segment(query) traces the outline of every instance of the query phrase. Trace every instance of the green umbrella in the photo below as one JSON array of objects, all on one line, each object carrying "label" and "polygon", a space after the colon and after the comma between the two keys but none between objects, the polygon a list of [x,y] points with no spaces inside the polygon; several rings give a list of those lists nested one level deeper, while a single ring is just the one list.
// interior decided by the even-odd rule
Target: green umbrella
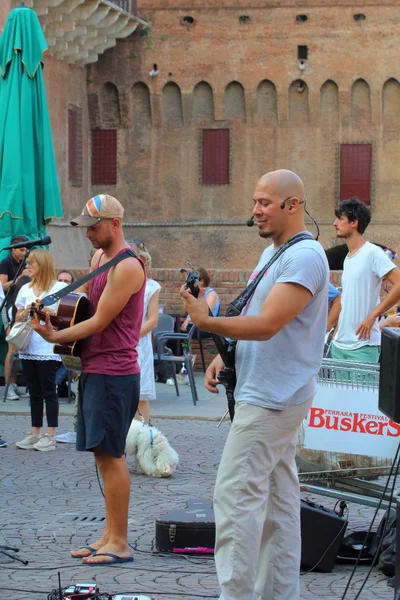
[{"label": "green umbrella", "polygon": [[37,15],[33,10],[26,8],[16,8],[10,12],[0,40],[0,248],[8,245],[12,236],[20,234],[32,238],[40,237],[46,233],[46,222],[53,217],[63,216],[43,74],[42,54],[48,47]]}]

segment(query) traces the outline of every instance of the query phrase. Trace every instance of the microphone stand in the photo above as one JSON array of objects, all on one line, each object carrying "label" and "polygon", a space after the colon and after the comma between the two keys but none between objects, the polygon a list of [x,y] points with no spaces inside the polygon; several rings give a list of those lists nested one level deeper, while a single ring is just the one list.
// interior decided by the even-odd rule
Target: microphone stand
[{"label": "microphone stand", "polygon": [[20,275],[22,271],[25,267],[26,261],[28,257],[30,252],[30,248],[26,248],[25,255],[23,259],[19,264],[17,270],[13,279],[6,293],[5,294],[4,298],[0,305],[0,314],[2,314],[3,309],[7,302],[7,300],[12,290],[15,288],[16,282]]},{"label": "microphone stand", "polygon": [[[25,565],[25,566],[29,564],[29,561],[25,560],[22,559],[15,555],[16,552],[19,552],[19,548],[7,546],[5,545],[0,545],[0,554],[2,554],[14,560],[16,560],[20,562]],[[9,552],[7,551],[10,551],[14,553],[12,554]]]},{"label": "microphone stand", "polygon": [[[16,281],[24,268],[26,263],[27,258],[31,250],[27,248],[25,252],[25,256],[19,264],[17,270],[11,283],[5,295],[3,300],[0,305],[0,316],[7,302],[7,300],[11,292],[15,287]],[[12,559],[20,562],[25,565],[25,566],[29,564],[29,561],[23,560],[14,554],[19,551],[19,548],[9,546],[5,545],[0,545],[0,553]],[[9,553],[10,550],[13,554]]]}]

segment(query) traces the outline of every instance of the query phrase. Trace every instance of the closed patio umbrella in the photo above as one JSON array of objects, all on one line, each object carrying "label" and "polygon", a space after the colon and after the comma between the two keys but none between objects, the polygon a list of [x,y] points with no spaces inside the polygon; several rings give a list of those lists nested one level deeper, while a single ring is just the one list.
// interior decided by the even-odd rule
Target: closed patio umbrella
[{"label": "closed patio umbrella", "polygon": [[33,10],[26,8],[16,8],[10,12],[0,40],[0,249],[8,244],[12,236],[19,234],[34,238],[45,235],[46,222],[51,218],[63,216],[44,81],[42,56],[47,47],[46,41],[37,15]]}]

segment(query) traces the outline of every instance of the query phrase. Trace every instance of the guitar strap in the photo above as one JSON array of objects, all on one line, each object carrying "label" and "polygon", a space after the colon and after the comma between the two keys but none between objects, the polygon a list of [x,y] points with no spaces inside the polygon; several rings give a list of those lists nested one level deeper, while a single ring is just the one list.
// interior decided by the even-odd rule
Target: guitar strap
[{"label": "guitar strap", "polygon": [[78,280],[56,292],[47,296],[41,300],[41,305],[45,306],[49,306],[57,302],[62,298],[92,279],[102,273],[129,257],[133,257],[138,258],[137,254],[132,249],[128,248],[123,252],[101,266],[87,274]]},{"label": "guitar strap", "polygon": [[309,239],[314,239],[310,233],[303,232],[305,233],[298,233],[291,238],[276,251],[266,265],[261,270],[252,282],[241,292],[237,298],[232,301],[227,310],[225,316],[229,317],[234,316],[239,316],[253,295],[259,283],[273,263],[291,246],[301,241]]}]

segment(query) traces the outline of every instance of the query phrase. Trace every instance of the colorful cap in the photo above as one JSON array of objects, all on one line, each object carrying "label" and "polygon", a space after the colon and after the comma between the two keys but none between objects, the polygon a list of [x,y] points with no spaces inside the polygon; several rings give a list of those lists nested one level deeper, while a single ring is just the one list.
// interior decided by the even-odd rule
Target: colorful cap
[{"label": "colorful cap", "polygon": [[86,204],[80,216],[71,221],[71,224],[75,226],[89,227],[104,219],[118,218],[122,219],[124,214],[124,209],[120,202],[116,198],[106,194],[100,194],[102,195],[97,195],[89,200]]}]

